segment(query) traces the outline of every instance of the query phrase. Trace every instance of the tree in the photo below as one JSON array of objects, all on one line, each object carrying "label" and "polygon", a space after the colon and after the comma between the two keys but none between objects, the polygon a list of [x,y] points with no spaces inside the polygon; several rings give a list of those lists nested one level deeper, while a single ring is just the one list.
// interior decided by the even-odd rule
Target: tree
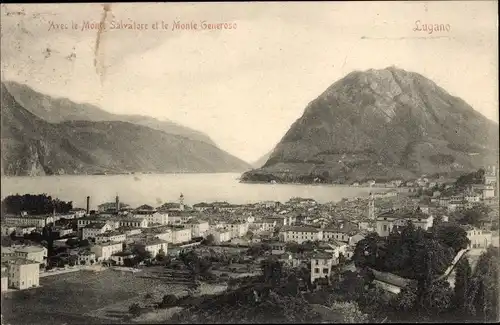
[{"label": "tree", "polygon": [[365,279],[357,272],[347,271],[342,274],[342,278],[340,282],[335,283],[334,288],[335,286],[336,291],[340,293],[344,298],[344,300],[349,301],[356,301],[362,294],[364,290],[365,284]]},{"label": "tree", "polygon": [[456,267],[455,283],[454,292],[454,304],[457,310],[462,313],[467,313],[467,301],[468,297],[467,293],[471,276],[471,268],[469,262],[467,258],[462,258],[458,263]]},{"label": "tree", "polygon": [[165,308],[173,306],[177,303],[177,297],[173,294],[167,294],[169,295],[164,295],[162,301],[160,305],[163,308]]},{"label": "tree", "polygon": [[344,265],[346,261],[346,259],[344,255],[345,254],[340,253],[338,259],[339,266],[340,265]]},{"label": "tree", "polygon": [[132,252],[136,257],[135,258],[137,262],[137,264],[146,260],[152,259],[151,258],[151,253],[145,249],[145,247],[141,245],[137,245],[133,247]]},{"label": "tree", "polygon": [[498,267],[500,263],[499,258],[499,252],[497,247],[490,247],[480,256],[476,266],[476,268],[469,282],[469,288],[467,293],[468,297],[467,307],[476,318],[478,320],[490,322],[498,319],[499,315],[498,306],[499,302],[498,275],[499,269]]},{"label": "tree", "polygon": [[282,271],[282,263],[277,260],[272,258],[268,258],[268,259],[262,261],[261,264],[261,268],[263,276],[263,280],[265,283],[269,283],[274,285],[278,285],[281,281]]},{"label": "tree", "polygon": [[125,267],[133,267],[137,266],[137,262],[138,263],[135,259],[125,258],[124,257],[123,263]]},{"label": "tree", "polygon": [[78,244],[79,247],[86,247],[90,246],[90,243],[88,239],[85,239],[81,240]]},{"label": "tree", "polygon": [[417,294],[418,294],[416,286],[407,286],[402,288],[400,292],[391,302],[391,304],[395,310],[403,314],[409,313],[415,310],[417,303]]},{"label": "tree", "polygon": [[339,313],[341,315],[341,319],[340,323],[368,323],[368,315],[364,314],[360,309],[356,302],[337,302],[332,305],[331,309],[335,312]]},{"label": "tree", "polygon": [[140,305],[137,303],[133,303],[133,304],[129,306],[129,313],[136,317],[140,315],[141,309]]},{"label": "tree", "polygon": [[194,277],[203,276],[209,276],[212,264],[209,258],[205,257],[200,257],[192,250],[188,252],[182,252],[179,254],[179,258],[184,264]]},{"label": "tree", "polygon": [[72,248],[78,246],[78,245],[80,241],[77,239],[69,238],[71,239],[69,239],[65,242],[67,246],[71,247]]},{"label": "tree", "polygon": [[208,246],[213,245],[215,241],[215,237],[211,234],[210,234],[203,240],[203,244]]},{"label": "tree", "polygon": [[461,224],[467,224],[472,225],[476,227],[480,227],[484,221],[490,221],[489,214],[491,212],[491,208],[483,204],[482,204],[466,210],[462,212],[459,212],[459,218],[458,222]]},{"label": "tree", "polygon": [[430,316],[434,316],[434,317],[447,312],[452,305],[453,293],[448,282],[445,279],[440,281],[435,281],[432,285],[428,287],[425,293],[422,306],[424,311]]},{"label": "tree", "polygon": [[471,241],[467,237],[466,231],[459,226],[454,224],[446,223],[442,224],[435,228],[435,235],[438,240],[445,245],[453,248],[454,252],[456,253],[462,249],[467,248]]},{"label": "tree", "polygon": [[254,236],[254,234],[250,229],[248,232],[247,230],[246,237],[250,240],[252,240]]},{"label": "tree", "polygon": [[73,207],[71,202],[65,202],[47,195],[48,194],[36,194],[38,195],[27,194],[21,195],[17,194],[8,196],[2,201],[2,211],[6,213],[18,214],[24,211],[34,215],[49,214],[55,210],[56,213],[68,213]]},{"label": "tree", "polygon": [[251,245],[247,251],[247,255],[254,256],[254,257],[263,256],[267,251],[271,251],[272,249],[271,245],[270,245],[267,243],[256,243],[258,244]]},{"label": "tree", "polygon": [[363,239],[359,241],[356,245],[353,256],[353,260],[357,268],[358,267],[373,267],[377,265],[377,261],[385,248],[385,244],[384,240],[375,233],[370,233]]},{"label": "tree", "polygon": [[164,261],[166,256],[165,252],[162,247],[162,250],[161,248],[156,256],[156,260],[159,261]]}]

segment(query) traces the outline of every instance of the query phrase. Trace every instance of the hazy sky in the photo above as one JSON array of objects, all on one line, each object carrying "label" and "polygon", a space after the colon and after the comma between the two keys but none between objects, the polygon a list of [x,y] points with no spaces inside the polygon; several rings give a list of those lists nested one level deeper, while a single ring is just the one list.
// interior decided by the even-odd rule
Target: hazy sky
[{"label": "hazy sky", "polygon": [[[168,119],[207,133],[221,148],[247,161],[253,161],[272,149],[308,104],[334,82],[352,71],[394,66],[423,74],[451,93],[462,98],[487,117],[498,122],[498,26],[496,1],[455,2],[283,3],[112,4],[107,20],[148,24],[148,30],[108,30],[101,34],[99,46],[96,52],[97,30],[80,30],[84,21],[98,23],[104,14],[103,6],[98,4],[44,4],[2,5],[1,28],[1,48],[2,80],[13,80],[28,84],[36,90],[55,96],[67,97],[75,101],[93,103],[111,112],[148,115],[161,119]],[[236,30],[170,30],[174,20],[182,23],[221,22],[236,23]],[[449,24],[450,31],[429,33],[414,30],[418,19],[423,24]],[[152,30],[152,24],[162,21],[170,26],[168,30]],[[51,23],[68,26],[68,30],[48,30]],[[72,30],[72,23],[78,24],[78,29]]]}]

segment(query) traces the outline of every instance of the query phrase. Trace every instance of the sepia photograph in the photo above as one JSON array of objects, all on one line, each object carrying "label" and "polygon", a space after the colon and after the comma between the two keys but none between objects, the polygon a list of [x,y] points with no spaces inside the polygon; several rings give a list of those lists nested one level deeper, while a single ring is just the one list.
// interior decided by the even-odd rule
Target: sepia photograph
[{"label": "sepia photograph", "polygon": [[499,102],[498,1],[485,1],[381,1],[65,3],[2,3],[0,13],[1,117],[1,325],[311,323],[499,323]]}]

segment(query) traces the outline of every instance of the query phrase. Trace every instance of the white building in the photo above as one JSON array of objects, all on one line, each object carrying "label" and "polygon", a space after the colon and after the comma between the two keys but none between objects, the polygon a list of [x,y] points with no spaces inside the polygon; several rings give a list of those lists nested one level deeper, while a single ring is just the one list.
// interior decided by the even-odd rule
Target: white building
[{"label": "white building", "polygon": [[15,233],[16,228],[15,226],[7,225],[1,225],[1,235],[4,236],[10,236],[14,231]]},{"label": "white building", "polygon": [[92,223],[85,226],[82,230],[82,240],[89,239],[94,239],[99,235],[111,230],[112,230],[112,228],[109,224],[105,223]]},{"label": "white building", "polygon": [[59,237],[63,237],[71,234],[74,232],[72,228],[57,227],[53,227],[52,229],[52,233],[57,235]]},{"label": "white building", "polygon": [[209,224],[207,221],[201,220],[191,219],[186,223],[186,227],[190,228],[192,233],[191,236],[194,237],[204,237],[206,236],[209,229]]},{"label": "white building", "polygon": [[92,251],[95,255],[98,261],[101,261],[110,259],[113,254],[122,251],[123,247],[123,243],[118,243],[111,242],[107,243],[102,243],[91,247],[91,253]]},{"label": "white building", "polygon": [[69,211],[74,217],[72,218],[80,218],[85,216],[86,212],[86,210],[82,208],[75,208]]},{"label": "white building", "polygon": [[126,238],[126,237],[125,233],[121,233],[116,231],[106,231],[106,232],[98,234],[94,237],[97,244],[107,242],[121,242],[119,243],[125,242]]},{"label": "white building", "polygon": [[144,249],[150,253],[152,258],[155,258],[162,249],[165,254],[167,254],[168,243],[165,241],[160,239],[154,238],[156,239],[148,239],[142,242],[137,243],[134,245],[143,247]]},{"label": "white building", "polygon": [[175,244],[184,243],[190,241],[192,238],[191,228],[171,228],[172,232],[172,243]]},{"label": "white building", "polygon": [[21,237],[25,235],[27,235],[33,232],[38,228],[34,226],[18,226],[20,227],[16,227],[15,234],[17,237]]},{"label": "white building", "polygon": [[92,223],[105,223],[111,226],[111,229],[115,229],[119,227],[120,225],[119,219],[121,219],[121,217],[117,216],[111,216],[113,217],[102,215],[92,215],[90,216],[84,217],[77,220],[77,225],[78,229],[79,229],[83,228]]},{"label": "white building", "polygon": [[376,231],[379,236],[384,237],[388,236],[392,230],[396,227],[403,227],[407,225],[410,220],[415,227],[425,230],[429,229],[433,224],[433,216],[425,214],[418,210],[412,211],[391,210],[379,215],[376,220]]},{"label": "white building", "polygon": [[77,254],[78,262],[79,265],[83,264],[86,265],[90,265],[97,261],[97,259],[95,253],[87,251],[82,251]]},{"label": "white building", "polygon": [[14,246],[10,248],[14,251],[14,256],[25,259],[37,262],[38,263],[45,263],[45,262],[47,258],[48,252],[46,248],[41,246]]},{"label": "white building", "polygon": [[226,225],[227,229],[231,232],[231,238],[236,238],[244,236],[248,231],[248,227],[249,227],[248,223],[236,222],[232,223],[230,223]]},{"label": "white building", "polygon": [[111,256],[111,260],[115,262],[118,265],[124,265],[125,260],[127,259],[132,260],[136,255],[130,252],[117,252]]},{"label": "white building", "polygon": [[143,230],[142,228],[122,227],[120,227],[115,230],[121,233],[123,233],[127,236],[132,236],[140,234],[144,231]]},{"label": "white building", "polygon": [[0,288],[2,292],[8,290],[9,283],[8,282],[8,272],[7,267],[2,265],[1,270],[1,283]]},{"label": "white building", "polygon": [[481,200],[481,196],[474,193],[467,193],[465,196],[465,200],[468,202],[480,202]]},{"label": "white building", "polygon": [[19,215],[9,215],[5,217],[4,222],[11,225],[18,226],[34,226],[40,228],[42,228],[47,225],[55,221],[53,216],[41,215],[29,215],[26,213],[22,213]]},{"label": "white building", "polygon": [[191,215],[182,214],[180,215],[170,215],[168,219],[168,224],[171,225],[180,225],[184,224],[189,221],[192,217]]},{"label": "white building", "polygon": [[132,217],[140,219],[145,218],[147,221],[149,225],[156,224],[162,225],[166,225],[168,224],[169,214],[165,212],[149,211],[135,211]]},{"label": "white building", "polygon": [[140,218],[128,217],[123,217],[118,220],[119,224],[119,227],[123,227],[142,228],[147,228],[148,226],[148,221],[145,217]]},{"label": "white building", "polygon": [[333,240],[340,241],[347,243],[351,241],[352,236],[359,232],[359,225],[351,222],[341,222],[339,225],[333,228],[324,228],[323,231],[322,239],[326,241],[333,239]]},{"label": "white building", "polygon": [[223,229],[215,230],[217,229],[211,229],[210,231],[209,229],[209,234],[213,236],[215,245],[216,244],[219,244],[230,241],[231,239],[231,232],[227,230]]},{"label": "white building", "polygon": [[270,243],[271,247],[271,254],[274,255],[281,255],[285,253],[286,249],[286,244],[282,242],[272,242],[274,243]]},{"label": "white building", "polygon": [[473,227],[469,225],[463,227],[467,233],[467,237],[470,241],[469,248],[485,248],[489,247],[492,243],[492,233],[489,231],[484,230]]},{"label": "white building", "polygon": [[332,267],[334,264],[334,257],[327,253],[320,252],[313,254],[310,261],[311,273],[310,279],[312,284],[319,279],[328,279],[331,273]]},{"label": "white building", "polygon": [[2,258],[2,263],[7,267],[8,273],[8,286],[17,289],[21,290],[39,286],[39,263],[34,261],[28,260],[21,258],[13,257],[15,258]]},{"label": "white building", "polygon": [[265,231],[274,231],[275,228],[277,224],[276,220],[272,219],[267,219],[265,218],[261,220],[256,222],[253,224],[256,228],[258,232]]},{"label": "white building", "polygon": [[154,233],[154,237],[165,241],[171,243],[173,243],[172,236],[172,229],[163,229]]},{"label": "white building", "polygon": [[280,237],[283,241],[288,242],[296,242],[300,244],[306,241],[314,241],[323,239],[323,231],[319,228],[309,227],[291,226],[281,228],[280,233]]}]

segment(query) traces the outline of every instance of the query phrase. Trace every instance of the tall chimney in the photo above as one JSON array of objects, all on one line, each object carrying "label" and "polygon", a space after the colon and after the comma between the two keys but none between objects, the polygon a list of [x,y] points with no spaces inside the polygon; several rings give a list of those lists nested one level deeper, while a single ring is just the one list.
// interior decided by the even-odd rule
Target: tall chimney
[{"label": "tall chimney", "polygon": [[120,206],[119,197],[117,194],[116,199],[116,212],[118,213],[120,210]]},{"label": "tall chimney", "polygon": [[87,196],[86,201],[86,214],[89,215],[90,213],[90,196]]}]

